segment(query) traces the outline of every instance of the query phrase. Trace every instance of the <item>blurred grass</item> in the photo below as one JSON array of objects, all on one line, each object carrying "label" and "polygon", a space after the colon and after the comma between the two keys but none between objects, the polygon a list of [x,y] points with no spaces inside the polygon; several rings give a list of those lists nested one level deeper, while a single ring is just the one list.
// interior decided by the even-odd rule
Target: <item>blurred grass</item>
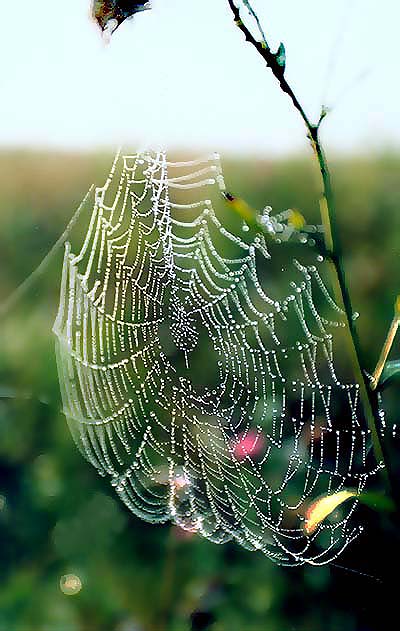
[{"label": "blurred grass", "polygon": [[[62,255],[61,251],[38,283],[1,323],[0,332],[0,533],[1,549],[0,630],[57,630],[176,631],[190,629],[190,614],[196,610],[213,612],[215,631],[352,630],[380,630],[390,611],[390,578],[384,560],[388,554],[396,562],[399,548],[387,518],[367,511],[368,534],[337,562],[383,578],[383,583],[333,567],[279,568],[262,556],[231,545],[217,546],[195,536],[188,538],[174,528],[147,525],[132,516],[114,497],[108,484],[83,460],[73,443],[61,411],[51,329],[57,307]],[[347,276],[356,311],[361,313],[358,323],[367,368],[372,369],[391,318],[393,300],[400,290],[400,155],[381,154],[369,157],[338,159],[332,165]],[[3,152],[0,156],[0,302],[34,269],[64,228],[91,183],[103,184],[113,156],[106,154]],[[311,160],[299,158],[272,161],[223,159],[227,188],[260,209],[269,203],[276,212],[290,207],[299,209],[309,222],[318,221],[318,175]],[[65,596],[58,587],[61,575],[75,573],[82,579],[83,589],[75,596]],[[398,400],[392,396],[388,401],[390,422],[396,422]],[[172,558],[173,573],[167,567]],[[386,604],[377,608],[377,599]]]}]

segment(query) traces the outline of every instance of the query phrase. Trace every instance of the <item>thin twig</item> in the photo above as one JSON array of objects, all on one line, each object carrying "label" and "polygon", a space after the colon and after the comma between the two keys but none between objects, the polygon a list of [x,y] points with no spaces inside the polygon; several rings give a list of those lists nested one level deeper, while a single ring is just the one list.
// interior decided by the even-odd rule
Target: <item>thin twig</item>
[{"label": "thin twig", "polygon": [[256,23],[258,29],[261,35],[263,42],[264,46],[268,48],[268,44],[266,36],[261,23],[258,17],[258,16],[250,4],[249,0],[243,0],[243,4],[248,10],[250,14]]},{"label": "thin twig", "polygon": [[[393,494],[394,488],[382,440],[378,430],[379,424],[379,409],[377,397],[362,366],[361,357],[361,349],[354,321],[354,314],[342,264],[342,253],[339,235],[337,230],[334,198],[328,165],[322,145],[319,132],[321,124],[327,112],[322,110],[318,123],[314,124],[310,119],[284,75],[285,69],[279,62],[276,54],[272,52],[269,46],[257,40],[243,22],[240,15],[240,10],[233,0],[228,0],[235,22],[244,35],[246,40],[253,46],[264,60],[278,81],[282,91],[288,95],[304,122],[313,151],[318,163],[322,180],[323,190],[321,201],[321,214],[324,227],[325,245],[332,274],[333,284],[336,298],[344,307],[346,322],[349,332],[349,347],[356,380],[360,388],[360,396],[366,418],[371,434],[376,461],[385,463],[384,473],[385,481],[389,489]],[[249,0],[246,0],[245,5],[254,15],[254,11],[250,6]]]}]

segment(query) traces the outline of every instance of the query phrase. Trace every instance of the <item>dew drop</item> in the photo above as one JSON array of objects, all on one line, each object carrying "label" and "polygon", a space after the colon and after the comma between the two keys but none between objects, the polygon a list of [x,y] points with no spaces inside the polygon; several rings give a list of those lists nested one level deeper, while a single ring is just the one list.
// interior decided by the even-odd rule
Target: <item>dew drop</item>
[{"label": "dew drop", "polygon": [[78,594],[82,588],[82,584],[81,580],[77,575],[71,574],[68,574],[61,576],[59,584],[61,591],[66,595],[70,596]]}]

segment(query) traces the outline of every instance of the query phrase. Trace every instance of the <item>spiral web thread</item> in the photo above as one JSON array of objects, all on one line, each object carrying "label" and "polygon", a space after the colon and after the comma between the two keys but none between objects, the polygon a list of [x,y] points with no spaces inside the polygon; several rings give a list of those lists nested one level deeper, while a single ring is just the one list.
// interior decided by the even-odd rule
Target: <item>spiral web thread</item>
[{"label": "spiral web thread", "polygon": [[[343,354],[343,315],[326,288],[323,263],[306,232],[295,244],[285,213],[271,218],[268,208],[264,216],[275,239],[240,231],[221,198],[224,182],[218,155],[195,161],[171,163],[163,152],[117,156],[105,185],[96,189],[90,222],[79,254],[73,255],[70,243],[66,244],[59,309],[54,328],[64,410],[75,440],[85,456],[101,474],[109,477],[118,495],[134,514],[149,522],[160,523],[169,521],[220,544],[232,539],[249,549],[260,550],[280,564],[329,563],[361,531],[353,515],[357,500],[349,500],[310,534],[304,528],[307,507],[319,496],[350,488],[359,493],[380,463],[368,462],[369,433],[362,416],[358,385],[339,378],[334,361],[334,346]],[[294,259],[292,248],[300,252]]]}]

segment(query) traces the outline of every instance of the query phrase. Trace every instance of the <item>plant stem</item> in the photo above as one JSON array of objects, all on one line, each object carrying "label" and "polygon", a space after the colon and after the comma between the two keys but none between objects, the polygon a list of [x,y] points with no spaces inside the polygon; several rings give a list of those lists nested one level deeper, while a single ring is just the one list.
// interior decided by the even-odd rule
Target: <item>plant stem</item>
[{"label": "plant stem", "polygon": [[329,262],[332,273],[333,287],[337,301],[343,305],[347,327],[349,332],[348,340],[350,356],[352,361],[355,378],[360,388],[360,395],[367,423],[370,430],[375,456],[378,462],[382,461],[385,465],[384,474],[386,483],[391,493],[393,492],[388,465],[383,442],[379,430],[379,411],[378,400],[372,388],[368,377],[362,366],[361,357],[361,348],[354,320],[354,313],[342,263],[342,253],[340,239],[337,228],[335,205],[329,169],[319,136],[319,124],[309,129],[313,149],[318,161],[323,184],[323,196],[321,202],[321,214],[324,227],[325,245],[329,254]]},{"label": "plant stem", "polygon": [[[343,305],[346,323],[349,333],[348,339],[350,355],[353,365],[355,379],[360,389],[360,397],[371,436],[376,460],[384,464],[383,474],[389,491],[393,495],[394,488],[383,442],[378,429],[379,425],[379,409],[377,397],[362,366],[361,357],[361,349],[354,321],[354,314],[342,264],[342,254],[340,240],[336,223],[336,212],[330,174],[326,157],[321,143],[319,131],[321,123],[327,113],[323,111],[317,124],[312,123],[294,92],[284,76],[285,66],[279,63],[276,54],[272,52],[267,43],[258,41],[242,21],[240,15],[240,11],[233,0],[227,0],[236,24],[247,40],[257,51],[264,60],[278,81],[282,91],[288,95],[304,122],[319,168],[322,180],[323,190],[320,206],[324,232],[325,245],[332,274],[333,287],[338,303]],[[254,18],[255,13],[247,0],[245,4]]]},{"label": "plant stem", "polygon": [[400,324],[400,320],[398,315],[395,315],[392,321],[385,341],[383,346],[375,369],[373,375],[371,382],[371,387],[374,391],[377,387],[384,368],[389,354],[392,347]]}]

